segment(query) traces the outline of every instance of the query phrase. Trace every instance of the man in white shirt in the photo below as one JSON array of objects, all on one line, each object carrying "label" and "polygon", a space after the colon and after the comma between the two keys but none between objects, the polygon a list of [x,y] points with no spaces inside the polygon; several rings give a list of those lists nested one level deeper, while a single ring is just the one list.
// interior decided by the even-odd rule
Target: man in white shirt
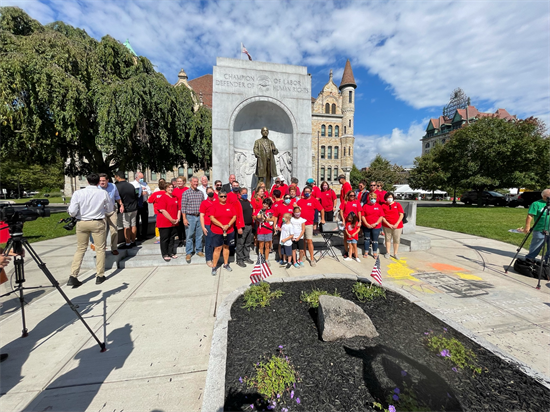
[{"label": "man in white shirt", "polygon": [[113,183],[109,182],[109,176],[105,173],[99,173],[99,186],[108,193],[112,212],[106,214],[107,233],[110,232],[111,238],[111,253],[114,255],[118,255],[118,223],[117,225],[118,218],[117,209],[115,205],[117,203],[119,206],[120,213],[124,213],[124,208],[117,187]]},{"label": "man in white shirt", "polygon": [[199,185],[198,189],[204,194],[204,198],[206,201],[207,197],[207,193],[206,189],[208,188],[209,181],[207,177],[206,176],[202,176],[200,182],[201,180],[201,185]]},{"label": "man in white shirt", "polygon": [[88,247],[88,241],[91,234],[96,248],[96,284],[102,284],[105,280],[105,255],[106,231],[105,216],[112,211],[110,199],[107,192],[99,187],[99,174],[93,173],[87,176],[87,181],[90,186],[75,192],[72,197],[68,210],[69,215],[76,218],[78,221],[76,225],[77,249],[73,259],[68,285],[74,288],[78,287],[83,283],[77,279],[84,255]]},{"label": "man in white shirt", "polygon": [[137,221],[137,238],[140,240],[147,240],[147,235],[149,220],[148,222],[149,217],[148,198],[152,194],[152,190],[145,181],[143,173],[139,172],[135,172],[135,180],[131,184],[137,189],[139,189]]}]

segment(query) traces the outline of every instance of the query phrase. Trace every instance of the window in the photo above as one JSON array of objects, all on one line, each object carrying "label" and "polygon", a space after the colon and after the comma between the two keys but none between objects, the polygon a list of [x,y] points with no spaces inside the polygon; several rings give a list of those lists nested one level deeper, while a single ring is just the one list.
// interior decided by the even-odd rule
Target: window
[{"label": "window", "polygon": [[166,180],[166,173],[161,173],[161,178]]},{"label": "window", "polygon": [[347,156],[346,155],[346,147],[344,147],[343,150],[343,157]]},{"label": "window", "polygon": [[339,153],[339,148],[340,147],[336,146],[334,148],[334,159],[338,159]]},{"label": "window", "polygon": [[337,181],[338,179],[338,168],[336,165],[334,168],[334,179],[332,180]]},{"label": "window", "polygon": [[336,114],[336,105],[334,104],[332,104],[331,109],[331,114]]},{"label": "window", "polygon": [[323,125],[321,127],[321,136],[324,137],[325,137],[326,133],[326,127],[327,126]]},{"label": "window", "polygon": [[325,159],[325,146],[321,146],[321,159]]},{"label": "window", "polygon": [[330,104],[328,103],[326,103],[325,108],[325,113],[328,114],[330,113]]},{"label": "window", "polygon": [[328,137],[332,137],[332,133],[333,129],[332,125],[329,125],[328,128]]},{"label": "window", "polygon": [[339,137],[339,126],[335,126],[335,137]]},{"label": "window", "polygon": [[84,181],[85,180],[85,176],[80,176],[79,179],[80,181]]},{"label": "window", "polygon": [[156,181],[157,179],[157,173],[155,172],[151,172],[151,181]]},{"label": "window", "polygon": [[347,133],[346,126],[344,126],[344,135]]},{"label": "window", "polygon": [[329,181],[331,180],[331,176],[332,168],[329,166],[327,170],[327,180]]},{"label": "window", "polygon": [[428,141],[425,145],[425,148],[429,148],[430,147],[430,143]]},{"label": "window", "polygon": [[328,150],[327,157],[328,159],[332,159],[332,146],[328,146]]},{"label": "window", "polygon": [[320,172],[320,180],[323,181],[325,180],[325,167],[323,167],[325,166],[321,167]]},{"label": "window", "polygon": [[348,126],[351,128],[351,120],[350,118]]},{"label": "window", "polygon": [[353,103],[353,91],[350,91],[349,94],[349,103]]},{"label": "window", "polygon": [[194,169],[191,167],[189,167],[187,168],[188,180],[192,178],[190,177],[194,177],[193,176]]},{"label": "window", "polygon": [[125,179],[128,180],[129,176],[128,172],[125,172]]},{"label": "window", "polygon": [[184,176],[184,169],[183,167],[179,167],[178,170],[178,176]]}]

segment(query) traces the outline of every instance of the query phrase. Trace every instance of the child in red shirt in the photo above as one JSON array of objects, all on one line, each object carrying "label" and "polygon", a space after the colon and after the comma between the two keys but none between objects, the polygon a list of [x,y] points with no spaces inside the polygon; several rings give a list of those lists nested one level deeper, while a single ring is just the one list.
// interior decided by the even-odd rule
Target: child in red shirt
[{"label": "child in red shirt", "polygon": [[355,256],[355,261],[360,262],[360,260],[358,257],[357,246],[360,228],[361,228],[358,217],[354,212],[350,212],[346,219],[345,230],[347,239],[348,249],[348,257],[344,258],[344,260],[351,260],[351,256]]}]

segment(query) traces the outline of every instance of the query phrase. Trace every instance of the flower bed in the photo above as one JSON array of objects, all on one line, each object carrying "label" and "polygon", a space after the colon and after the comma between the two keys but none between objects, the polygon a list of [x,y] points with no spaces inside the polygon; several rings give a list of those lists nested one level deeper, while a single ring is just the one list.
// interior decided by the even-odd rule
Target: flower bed
[{"label": "flower bed", "polygon": [[[488,411],[527,410],[550,410],[550,390],[523,372],[515,364],[510,364],[448,326],[421,308],[393,292],[386,291],[386,296],[361,303],[352,292],[353,280],[322,280],[271,284],[271,291],[281,290],[285,293],[267,306],[250,311],[243,308],[244,302],[242,296],[233,303],[228,330],[225,394],[225,411],[273,410],[278,411],[322,411],[409,410],[440,411],[481,410]],[[338,342],[324,342],[320,340],[316,325],[317,311],[299,300],[302,292],[310,292],[314,289],[337,293],[359,305],[370,317],[380,336],[373,339],[358,337]],[[258,370],[276,358],[283,359],[296,373],[297,382],[279,390],[270,401],[256,390]],[[274,371],[261,371],[266,376]]]}]

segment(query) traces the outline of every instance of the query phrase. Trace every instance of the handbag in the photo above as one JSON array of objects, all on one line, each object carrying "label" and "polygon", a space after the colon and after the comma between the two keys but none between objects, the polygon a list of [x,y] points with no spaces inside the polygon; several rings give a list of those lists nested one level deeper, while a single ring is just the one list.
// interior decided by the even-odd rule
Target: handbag
[{"label": "handbag", "polygon": [[404,213],[403,220],[402,218],[402,223],[404,224],[408,223],[407,217],[407,213]]}]

